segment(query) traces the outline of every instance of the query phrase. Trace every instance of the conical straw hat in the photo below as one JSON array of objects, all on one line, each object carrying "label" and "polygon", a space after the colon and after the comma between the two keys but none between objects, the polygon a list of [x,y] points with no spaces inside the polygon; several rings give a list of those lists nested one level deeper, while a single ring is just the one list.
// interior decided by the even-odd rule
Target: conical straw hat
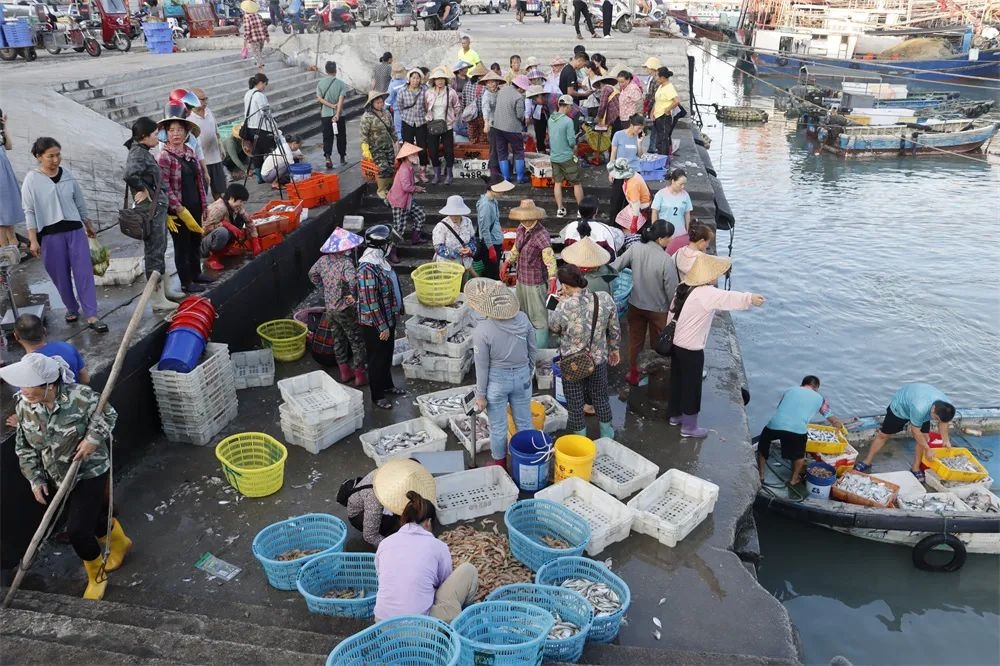
[{"label": "conical straw hat", "polygon": [[530,199],[523,199],[518,207],[514,208],[510,211],[509,218],[512,220],[537,220],[545,217],[545,211],[539,207],[535,205],[534,201]]},{"label": "conical straw hat", "polygon": [[380,503],[388,510],[397,515],[401,515],[408,502],[406,495],[411,490],[417,492],[424,498],[436,504],[436,484],[430,472],[421,464],[413,460],[401,458],[394,458],[385,462],[375,473],[373,479],[373,490]]},{"label": "conical straw hat", "polygon": [[692,286],[699,286],[713,283],[731,268],[732,262],[731,258],[699,253],[682,283]]},{"label": "conical straw hat", "polygon": [[610,261],[610,253],[604,248],[597,244],[589,237],[585,237],[562,249],[561,258],[566,262],[582,269],[596,268],[604,265]]},{"label": "conical straw hat", "polygon": [[519,311],[519,305],[515,294],[501,282],[487,278],[472,278],[464,287],[465,301],[473,310],[491,319],[508,320],[516,316]]}]

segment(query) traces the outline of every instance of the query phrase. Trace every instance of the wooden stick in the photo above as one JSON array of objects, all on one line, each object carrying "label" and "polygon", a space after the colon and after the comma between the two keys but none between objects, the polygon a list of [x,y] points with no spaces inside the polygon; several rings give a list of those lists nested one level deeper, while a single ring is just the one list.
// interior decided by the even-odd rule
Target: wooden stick
[{"label": "wooden stick", "polygon": [[[55,495],[49,502],[47,509],[19,565],[14,579],[2,603],[3,608],[9,607],[27,571],[30,567],[42,541],[63,500],[73,486],[82,460],[74,460]],[[107,380],[100,396],[95,415],[102,415],[110,398],[128,350],[128,344],[138,328],[147,302],[160,279],[160,274],[154,270],[147,280],[146,285],[135,307],[120,344]]]}]

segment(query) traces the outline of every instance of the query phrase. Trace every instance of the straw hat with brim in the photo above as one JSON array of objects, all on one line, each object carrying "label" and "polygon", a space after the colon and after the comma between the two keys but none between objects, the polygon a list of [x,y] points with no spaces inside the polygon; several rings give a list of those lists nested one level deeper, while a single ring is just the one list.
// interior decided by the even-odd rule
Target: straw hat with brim
[{"label": "straw hat with brim", "polygon": [[443,208],[439,210],[439,214],[451,216],[452,215],[467,215],[471,213],[471,211],[460,195],[453,195],[448,197],[446,204]]},{"label": "straw hat with brim", "polygon": [[535,96],[540,95],[546,94],[543,86],[533,85],[527,89],[526,94],[526,98],[531,98]]},{"label": "straw hat with brim", "polygon": [[481,61],[475,65],[468,73],[469,78],[479,77],[480,79],[486,75],[488,71]]},{"label": "straw hat with brim", "polygon": [[609,174],[614,179],[628,179],[634,176],[636,172],[635,171],[627,158],[617,158],[609,170]]},{"label": "straw hat with brim", "polygon": [[503,193],[511,191],[515,188],[514,184],[506,180],[501,175],[489,181],[489,188],[495,193]]},{"label": "straw hat with brim", "polygon": [[605,83],[613,85],[617,83],[617,78],[609,75],[605,75],[598,78],[593,81],[593,85],[601,84]]},{"label": "straw hat with brim", "polygon": [[684,279],[683,283],[690,286],[699,286],[713,283],[726,273],[731,268],[732,262],[731,258],[700,253],[696,258],[691,268]]},{"label": "straw hat with brim", "polygon": [[522,199],[518,207],[514,208],[510,211],[509,218],[512,220],[523,221],[538,220],[545,217],[545,211],[541,208],[535,205],[534,201],[530,199]]},{"label": "straw hat with brim", "polygon": [[431,81],[441,78],[442,79],[449,80],[453,78],[453,74],[443,67],[439,66],[440,67],[435,68],[428,77],[428,80]]},{"label": "straw hat with brim", "polygon": [[492,71],[490,71],[480,78],[480,83],[486,83],[492,81],[496,81],[502,84],[506,84],[506,80],[504,78]]},{"label": "straw hat with brim", "polygon": [[345,252],[360,246],[364,243],[364,239],[360,236],[349,231],[341,227],[337,227],[331,234],[320,249],[321,253],[328,254],[335,254]]},{"label": "straw hat with brim", "polygon": [[533,56],[529,56],[525,62],[526,69],[527,68],[537,67],[539,63],[537,58]]},{"label": "straw hat with brim", "polygon": [[376,497],[383,507],[396,515],[401,515],[409,501],[406,496],[409,491],[415,491],[425,499],[437,504],[436,484],[434,478],[424,466],[413,460],[401,458],[394,458],[385,462],[374,474],[372,484]]},{"label": "straw hat with brim", "polygon": [[158,129],[165,130],[167,129],[168,125],[174,122],[179,122],[185,125],[186,128],[189,133],[196,137],[200,135],[201,128],[193,122],[184,118],[173,116],[165,118],[157,123]]},{"label": "straw hat with brim", "polygon": [[240,5],[241,10],[245,13],[250,14],[257,14],[259,11],[259,7],[258,3],[253,0],[243,0]]},{"label": "straw hat with brim", "polygon": [[423,149],[411,143],[406,142],[402,145],[395,157],[395,159],[404,159],[416,154],[420,153]]},{"label": "straw hat with brim", "polygon": [[507,320],[514,318],[520,310],[519,304],[515,294],[501,282],[487,278],[472,278],[464,287],[465,301],[474,311],[490,319]]},{"label": "straw hat with brim", "polygon": [[462,70],[471,68],[472,66],[471,64],[462,60],[458,60],[452,68],[452,72],[457,72]]},{"label": "straw hat with brim", "polygon": [[406,71],[405,66],[401,63],[394,63],[391,68],[391,77],[401,77],[405,75]]},{"label": "straw hat with brim", "polygon": [[561,253],[561,258],[566,262],[582,269],[596,268],[607,264],[611,258],[610,253],[605,249],[596,243],[588,236],[564,248]]},{"label": "straw hat with brim", "polygon": [[416,74],[423,78],[423,71],[418,68],[412,68],[406,72],[406,75],[407,79],[414,74]]},{"label": "straw hat with brim", "polygon": [[379,98],[383,98],[388,96],[389,93],[373,90],[368,93],[367,98],[365,105],[366,107],[370,105],[375,100]]},{"label": "straw hat with brim", "polygon": [[661,62],[658,58],[654,57],[650,57],[645,61],[644,66],[648,69],[657,69],[662,66]]},{"label": "straw hat with brim", "polygon": [[522,90],[527,90],[531,86],[530,81],[527,76],[522,74],[514,78],[512,82],[513,84]]}]

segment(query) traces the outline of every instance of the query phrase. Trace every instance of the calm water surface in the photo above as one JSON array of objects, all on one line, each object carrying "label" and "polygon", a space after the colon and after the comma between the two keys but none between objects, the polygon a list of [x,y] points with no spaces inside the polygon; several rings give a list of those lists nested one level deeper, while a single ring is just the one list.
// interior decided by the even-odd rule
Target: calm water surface
[{"label": "calm water surface", "polygon": [[[1000,406],[1000,207],[1000,166],[951,156],[909,159],[845,160],[817,150],[777,113],[767,126],[742,128],[722,125],[706,114],[706,132],[712,137],[711,156],[737,219],[734,248],[733,288],[763,293],[769,300],[763,308],[735,316],[752,396],[749,408],[751,430],[760,430],[783,391],[809,373],[822,377],[824,393],[841,417],[883,412],[893,392],[904,382],[927,381],[940,387],[960,406]],[[800,634],[805,661],[817,665],[840,653],[858,664],[1000,664],[1000,557],[973,556],[958,574],[930,574],[913,568],[909,549],[873,543],[765,514],[758,514],[764,558],[760,582],[784,603]],[[695,83],[701,102],[731,103],[738,98],[729,69],[714,61],[698,66]],[[758,85],[753,92],[755,105],[767,105],[767,89]],[[997,93],[975,91],[978,98]],[[719,237],[720,253],[728,239]]]}]

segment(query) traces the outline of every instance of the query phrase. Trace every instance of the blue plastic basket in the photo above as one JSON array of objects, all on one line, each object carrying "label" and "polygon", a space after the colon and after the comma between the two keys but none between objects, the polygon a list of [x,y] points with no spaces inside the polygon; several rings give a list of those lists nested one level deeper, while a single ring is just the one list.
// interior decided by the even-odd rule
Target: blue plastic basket
[{"label": "blue plastic basket", "polygon": [[[252,552],[261,564],[269,582],[273,587],[283,590],[296,590],[296,579],[299,571],[305,564],[321,555],[342,551],[347,535],[346,525],[340,518],[326,514],[306,514],[272,524],[261,530],[255,537],[252,543]],[[293,560],[287,561],[276,560],[278,556],[295,549],[302,550],[319,549],[320,552]]]},{"label": "blue plastic basket", "polygon": [[[510,506],[504,514],[504,521],[508,531],[510,550],[516,558],[534,571],[538,571],[541,566],[554,559],[566,556],[580,555],[590,540],[591,532],[589,525],[582,517],[560,504],[549,500],[541,499],[530,499],[517,502]],[[569,547],[564,549],[548,547],[541,539],[545,536],[551,536],[568,543]]]},{"label": "blue plastic basket", "polygon": [[577,592],[556,586],[520,583],[507,585],[496,589],[486,597],[486,601],[510,601],[527,603],[544,609],[559,616],[562,620],[575,624],[580,628],[580,632],[570,638],[558,639],[546,638],[544,642],[544,661],[575,663],[580,660],[593,619],[593,609],[589,601]]},{"label": "blue plastic basket", "polygon": [[169,23],[165,22],[151,22],[147,23],[143,23],[142,27],[144,35],[147,39],[153,35],[172,34],[172,29]]},{"label": "blue plastic basket", "polygon": [[621,622],[629,607],[631,598],[629,586],[602,563],[585,557],[573,557],[558,558],[539,569],[536,575],[536,584],[560,586],[567,579],[579,578],[606,584],[618,595],[622,605],[618,611],[609,615],[599,615],[595,614],[587,640],[602,643],[611,642],[619,633]]},{"label": "blue plastic basket", "polygon": [[644,180],[649,181],[660,181],[665,179],[667,168],[661,168],[647,169],[644,165],[640,172]]},{"label": "blue plastic basket", "polygon": [[651,170],[662,169],[667,166],[669,158],[668,156],[654,153],[647,153],[644,159],[640,160],[640,170]]},{"label": "blue plastic basket", "polygon": [[[308,609],[314,613],[362,619],[373,617],[378,581],[375,565],[375,556],[371,553],[350,553],[338,552],[314,557],[299,570],[297,577],[297,588],[306,601]],[[327,598],[323,595],[335,589],[345,589],[360,590],[364,592],[360,598],[346,599],[337,599]]]},{"label": "blue plastic basket", "polygon": [[23,48],[35,46],[31,27],[27,19],[20,18],[15,21],[3,23],[3,29],[4,39],[8,48]]},{"label": "blue plastic basket", "polygon": [[171,42],[167,42],[163,43],[147,43],[148,51],[155,54],[172,54],[174,50],[174,44]]},{"label": "blue plastic basket", "polygon": [[157,44],[168,44],[173,45],[173,37],[171,33],[167,32],[168,33],[153,34],[145,39],[147,46]]},{"label": "blue plastic basket", "polygon": [[326,662],[327,666],[370,666],[374,664],[405,664],[409,666],[457,666],[462,646],[455,629],[443,621],[427,616],[404,615],[383,621],[344,640],[331,652]]},{"label": "blue plastic basket", "polygon": [[467,607],[452,623],[461,641],[460,666],[478,666],[482,664],[492,664],[507,666],[538,666],[542,662],[544,641],[554,624],[554,618],[547,610],[525,603],[506,601],[484,601]]}]

